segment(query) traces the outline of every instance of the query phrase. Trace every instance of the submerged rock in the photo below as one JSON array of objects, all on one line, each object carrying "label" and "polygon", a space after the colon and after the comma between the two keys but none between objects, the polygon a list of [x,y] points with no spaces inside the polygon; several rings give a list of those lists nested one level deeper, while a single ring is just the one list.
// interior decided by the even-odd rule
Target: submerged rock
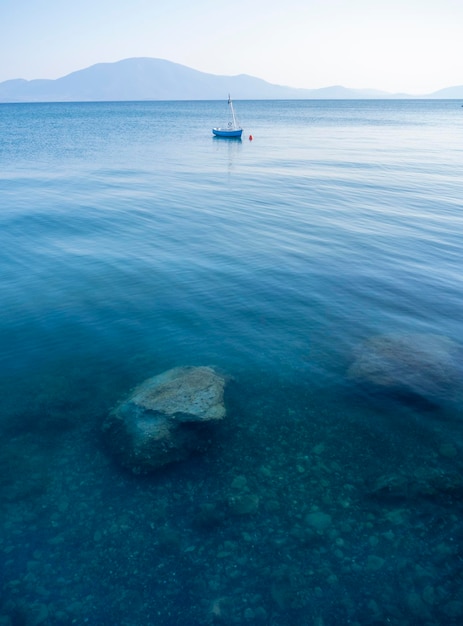
[{"label": "submerged rock", "polygon": [[306,517],[306,521],[309,526],[318,531],[324,531],[332,525],[332,517],[328,514],[321,511],[316,511],[309,513]]},{"label": "submerged rock", "polygon": [[440,404],[455,397],[457,391],[461,392],[462,384],[462,348],[449,338],[436,334],[417,334],[403,335],[379,335],[368,340],[357,350],[357,357],[348,371],[348,377],[356,382],[377,390],[394,394],[405,399],[422,399],[432,404]]},{"label": "submerged rock", "polygon": [[240,493],[231,496],[228,501],[231,512],[236,515],[248,515],[253,514],[257,512],[259,507],[259,496],[255,494],[247,493]]},{"label": "submerged rock", "polygon": [[147,473],[169,463],[187,458],[192,452],[205,450],[210,442],[210,425],[225,417],[225,409],[223,397],[226,380],[211,368],[204,367],[178,367],[146,380],[134,390],[128,398],[113,409],[103,425],[103,430],[110,449],[121,464],[136,473]]},{"label": "submerged rock", "polygon": [[400,474],[384,475],[378,478],[366,494],[376,499],[387,501],[390,500],[411,500],[419,498],[437,499],[440,498],[456,498],[460,499],[463,493],[463,478],[456,472],[447,473],[439,469],[429,469],[410,475]]}]

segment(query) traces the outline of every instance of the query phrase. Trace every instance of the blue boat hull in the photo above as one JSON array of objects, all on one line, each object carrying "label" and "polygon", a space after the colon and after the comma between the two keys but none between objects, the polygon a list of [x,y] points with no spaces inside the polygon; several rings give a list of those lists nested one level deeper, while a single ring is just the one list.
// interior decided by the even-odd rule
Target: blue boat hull
[{"label": "blue boat hull", "polygon": [[215,136],[224,137],[236,138],[240,138],[242,135],[242,129],[229,129],[213,128],[212,131]]}]

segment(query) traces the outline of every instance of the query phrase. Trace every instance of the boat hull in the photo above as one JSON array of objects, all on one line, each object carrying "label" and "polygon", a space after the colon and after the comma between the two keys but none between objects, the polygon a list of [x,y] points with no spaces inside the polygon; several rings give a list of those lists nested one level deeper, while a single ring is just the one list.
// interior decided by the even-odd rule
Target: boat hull
[{"label": "boat hull", "polygon": [[214,128],[213,127],[212,132],[215,136],[222,137],[237,138],[241,138],[242,134],[242,129],[228,129]]}]

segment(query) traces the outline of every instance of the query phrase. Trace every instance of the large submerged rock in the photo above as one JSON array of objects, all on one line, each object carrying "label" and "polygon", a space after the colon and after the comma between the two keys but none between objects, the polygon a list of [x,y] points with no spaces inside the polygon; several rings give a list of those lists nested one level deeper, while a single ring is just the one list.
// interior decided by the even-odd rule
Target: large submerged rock
[{"label": "large submerged rock", "polygon": [[147,473],[167,464],[187,458],[192,452],[205,450],[210,442],[211,426],[225,416],[224,396],[225,379],[210,367],[178,367],[148,379],[134,389],[131,395],[112,410],[104,424],[103,430],[110,449],[122,465],[136,473]]},{"label": "large submerged rock", "polygon": [[456,471],[449,472],[445,471],[441,468],[423,468],[410,475],[400,473],[380,476],[374,483],[367,493],[368,496],[386,502],[396,500],[411,500],[421,498],[437,499],[440,498],[456,498],[461,499],[463,492],[463,477]]},{"label": "large submerged rock", "polygon": [[377,390],[404,397],[421,398],[430,403],[439,404],[454,399],[456,394],[462,391],[462,353],[461,346],[445,336],[417,333],[405,335],[382,335],[371,338],[361,345],[357,352],[357,357],[348,371],[348,377],[356,382]]}]

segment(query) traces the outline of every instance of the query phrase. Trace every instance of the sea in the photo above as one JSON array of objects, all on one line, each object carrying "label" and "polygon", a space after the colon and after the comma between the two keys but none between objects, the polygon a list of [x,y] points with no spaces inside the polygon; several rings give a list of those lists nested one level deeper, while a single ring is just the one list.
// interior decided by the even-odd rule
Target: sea
[{"label": "sea", "polygon": [[[278,626],[455,625],[463,623],[463,108],[458,100],[379,100],[235,101],[235,110],[244,129],[241,140],[214,138],[211,129],[227,119],[227,100],[184,102],[36,103],[0,104],[0,626],[196,626],[249,624]],[[121,466],[106,443],[103,426],[110,412],[142,382],[172,368],[210,366],[225,378],[225,417],[215,427],[203,451],[144,475]]]}]

